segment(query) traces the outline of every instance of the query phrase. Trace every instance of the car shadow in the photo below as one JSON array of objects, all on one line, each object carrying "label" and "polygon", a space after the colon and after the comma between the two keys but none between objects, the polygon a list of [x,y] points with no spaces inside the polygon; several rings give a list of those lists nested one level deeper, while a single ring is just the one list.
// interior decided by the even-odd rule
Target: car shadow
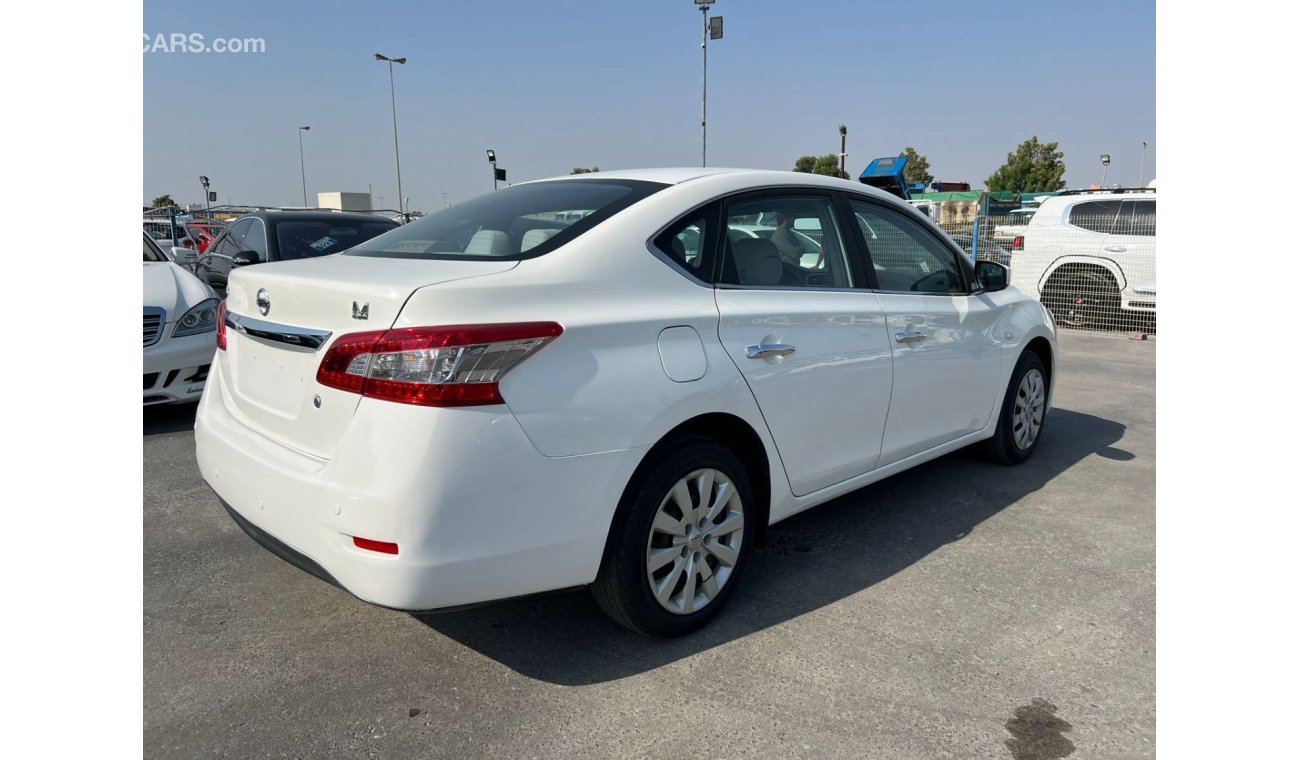
[{"label": "car shadow", "polygon": [[163,404],[143,407],[143,432],[145,436],[159,434],[189,431],[193,430],[198,403],[184,403],[182,404]]},{"label": "car shadow", "polygon": [[1022,465],[1008,468],[990,464],[976,447],[964,449],[836,499],[770,527],[765,544],[752,555],[742,583],[723,612],[701,631],[680,639],[650,639],[622,628],[604,615],[585,591],[521,598],[458,611],[415,615],[424,625],[528,677],[560,685],[582,685],[610,681],[642,673],[803,615],[870,587],[911,566],[947,544],[963,539],[980,523],[1044,485],[1082,459],[1093,454],[1123,462],[1134,455],[1115,448],[1126,427],[1111,420],[1058,408],[1053,410],[1034,458]]}]

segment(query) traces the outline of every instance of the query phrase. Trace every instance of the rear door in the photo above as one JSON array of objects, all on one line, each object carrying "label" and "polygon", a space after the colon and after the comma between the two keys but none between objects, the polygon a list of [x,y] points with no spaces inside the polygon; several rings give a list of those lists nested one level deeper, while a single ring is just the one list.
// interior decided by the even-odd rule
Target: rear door
[{"label": "rear door", "polygon": [[888,344],[893,356],[893,388],[878,466],[883,466],[942,445],[986,427],[1001,391],[1002,350],[997,328],[1002,312],[986,295],[971,295],[963,255],[911,214],[874,199],[855,198],[847,202],[862,235],[861,242],[878,285],[877,296],[887,318]]},{"label": "rear door", "polygon": [[236,222],[217,239],[206,255],[200,257],[200,276],[220,294],[225,292],[234,254],[244,249],[243,242],[253,220],[245,218]]},{"label": "rear door", "polygon": [[[777,448],[794,494],[802,496],[871,470],[878,460],[893,380],[884,310],[848,254],[848,238],[837,218],[837,200],[832,193],[783,190],[738,196],[725,203],[723,218],[729,228],[757,218],[764,223],[756,236],[722,234],[722,268],[716,292],[721,342],[753,392]],[[821,231],[820,242],[793,231],[815,228]],[[782,251],[771,237],[789,247]],[[818,250],[800,250],[812,244]]]}]

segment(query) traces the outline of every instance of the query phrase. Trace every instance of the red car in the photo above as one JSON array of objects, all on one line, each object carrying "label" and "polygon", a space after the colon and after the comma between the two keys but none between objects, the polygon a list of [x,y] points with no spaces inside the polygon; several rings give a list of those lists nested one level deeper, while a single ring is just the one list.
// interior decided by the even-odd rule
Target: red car
[{"label": "red car", "polygon": [[188,223],[184,225],[190,237],[196,242],[198,254],[206,253],[211,244],[224,229],[224,225],[208,223]]}]

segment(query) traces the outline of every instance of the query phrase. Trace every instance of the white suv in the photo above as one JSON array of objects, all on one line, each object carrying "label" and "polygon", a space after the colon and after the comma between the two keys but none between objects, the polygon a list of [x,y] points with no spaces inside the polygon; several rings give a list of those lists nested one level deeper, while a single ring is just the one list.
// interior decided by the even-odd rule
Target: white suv
[{"label": "white suv", "polygon": [[1016,251],[1011,283],[1028,296],[1038,298],[1052,313],[1058,324],[1075,327],[1112,328],[1146,326],[1154,320],[1156,308],[1156,195],[1154,189],[1121,189],[1101,191],[1068,191],[1045,200],[1023,231],[1023,251]]}]

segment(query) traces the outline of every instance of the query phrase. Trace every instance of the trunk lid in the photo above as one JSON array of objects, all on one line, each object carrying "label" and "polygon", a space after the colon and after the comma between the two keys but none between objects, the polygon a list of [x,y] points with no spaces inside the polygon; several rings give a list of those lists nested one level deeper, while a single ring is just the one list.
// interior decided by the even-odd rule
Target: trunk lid
[{"label": "trunk lid", "polygon": [[[362,398],[357,394],[319,385],[315,374],[331,344],[345,334],[381,330],[391,327],[410,295],[422,287],[506,271],[518,265],[516,261],[456,261],[395,259],[336,255],[319,258],[261,264],[232,271],[227,290],[228,323],[237,321],[243,328],[227,327],[227,351],[217,351],[217,367],[232,411],[243,423],[271,439],[315,457],[329,459]],[[258,293],[263,294],[264,314],[259,306]]]}]

